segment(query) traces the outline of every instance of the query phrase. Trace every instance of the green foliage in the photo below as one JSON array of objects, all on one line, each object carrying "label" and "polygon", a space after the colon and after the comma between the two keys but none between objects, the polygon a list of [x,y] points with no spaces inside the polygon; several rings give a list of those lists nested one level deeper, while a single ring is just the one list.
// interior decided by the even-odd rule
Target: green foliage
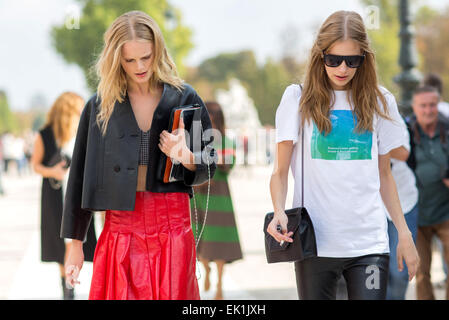
[{"label": "green foliage", "polygon": [[[442,78],[444,87],[443,92],[443,98],[449,101],[449,61],[447,58],[449,55],[449,23],[449,7],[445,10],[439,11],[428,6],[424,5],[425,1],[419,0],[409,0],[410,11],[413,7],[418,7],[415,16],[411,16],[413,25],[415,29],[415,43],[418,53],[418,69],[423,75],[431,72],[439,74]],[[400,73],[401,70],[398,61],[400,46],[399,32],[400,28],[398,0],[361,0],[362,5],[376,5],[380,10],[380,30],[370,30],[368,33],[376,53],[379,77],[382,84],[395,94],[400,90],[393,80],[393,77]]]},{"label": "green foliage", "polygon": [[183,61],[192,47],[191,38],[191,30],[182,24],[180,11],[172,7],[167,0],[77,0],[82,8],[82,14],[79,21],[79,29],[73,28],[67,28],[65,22],[58,26],[54,26],[51,31],[51,37],[56,51],[61,54],[67,62],[77,64],[84,72],[88,86],[92,91],[96,91],[97,81],[93,68],[97,57],[101,51],[103,44],[103,35],[107,28],[117,17],[126,12],[134,10],[139,10],[148,13],[158,24],[162,31],[168,48],[181,74],[184,72],[184,68]]},{"label": "green foliage", "polygon": [[[268,59],[264,65],[258,66],[257,62],[253,51],[242,51],[235,53],[223,53],[202,62],[198,67],[195,74],[188,76],[187,81],[194,85],[202,97],[208,99],[213,98],[210,93],[219,88],[227,88],[228,80],[232,78],[236,78],[240,80],[247,90],[249,95],[253,100],[262,124],[274,124],[275,112],[283,92],[288,84],[295,80],[292,74],[288,68],[292,68],[298,70],[297,64],[291,59],[285,59],[280,62]],[[205,85],[208,83],[209,87]]]},{"label": "green foliage", "polygon": [[443,84],[443,100],[449,101],[449,41],[449,5],[445,10],[439,11],[423,5],[418,11],[416,15],[415,22],[417,33],[417,48],[421,58],[419,68],[423,74],[431,73],[436,73],[442,78]]},{"label": "green foliage", "polygon": [[12,112],[11,112],[6,94],[2,91],[0,91],[0,134],[5,131],[9,131],[16,132],[17,130],[17,122]]},{"label": "green foliage", "polygon": [[377,68],[380,84],[384,86],[393,93],[397,95],[399,88],[392,79],[401,72],[398,62],[400,46],[400,41],[398,36],[400,27],[398,12],[398,0],[361,0],[362,4],[366,6],[374,5],[379,8],[380,29],[376,29],[368,30],[368,35],[371,42],[371,45],[375,52],[376,58]]},{"label": "green foliage", "polygon": [[258,76],[250,87],[249,94],[253,99],[257,108],[260,121],[263,125],[268,124],[274,125],[275,113],[276,109],[279,104],[280,100],[285,89],[291,82],[289,75],[282,64],[271,59],[268,59],[264,66],[258,71]]},{"label": "green foliage", "polygon": [[200,64],[198,68],[198,77],[206,79],[214,83],[226,83],[230,78],[235,77],[245,82],[249,80],[250,83],[252,79],[257,77],[258,68],[255,56],[252,51],[243,51],[236,53],[222,53],[215,57],[207,59]]}]

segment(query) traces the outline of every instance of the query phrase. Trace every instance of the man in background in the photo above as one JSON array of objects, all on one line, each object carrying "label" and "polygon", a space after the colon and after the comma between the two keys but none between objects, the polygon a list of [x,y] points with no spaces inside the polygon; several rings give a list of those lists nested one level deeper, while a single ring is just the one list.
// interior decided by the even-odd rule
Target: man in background
[{"label": "man in background", "polygon": [[[439,238],[443,247],[443,253],[446,265],[449,261],[449,166],[449,124],[447,119],[438,112],[438,104],[440,100],[439,90],[431,86],[421,86],[414,91],[412,106],[414,115],[409,121],[411,141],[411,154],[407,161],[415,173],[419,192],[418,201],[418,223],[417,248],[421,261],[417,274],[417,299],[422,300],[435,300],[430,275],[432,252],[432,240],[434,236]],[[446,287],[446,299],[449,299],[449,292]]]}]

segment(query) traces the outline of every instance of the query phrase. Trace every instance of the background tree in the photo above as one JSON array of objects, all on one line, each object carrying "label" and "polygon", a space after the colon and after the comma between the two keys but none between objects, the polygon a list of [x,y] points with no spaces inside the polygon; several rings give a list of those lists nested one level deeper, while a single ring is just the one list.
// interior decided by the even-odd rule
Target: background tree
[{"label": "background tree", "polygon": [[398,63],[400,45],[400,41],[398,35],[400,27],[398,13],[398,0],[361,0],[361,3],[365,6],[376,6],[379,10],[379,28],[368,30],[368,34],[371,41],[372,46],[375,50],[378,74],[380,84],[384,86],[398,97],[399,92],[399,88],[393,80],[396,75],[400,73],[400,67]]},{"label": "background tree", "polygon": [[448,102],[449,98],[449,25],[449,6],[444,10],[438,11],[427,6],[423,6],[418,11],[416,15],[415,22],[417,34],[417,48],[420,55],[420,60],[419,69],[424,75],[428,73],[435,73],[441,76],[443,83],[443,99]]},{"label": "background tree", "polygon": [[[449,7],[443,10],[437,10],[426,5],[423,0],[411,0],[415,13],[412,17],[412,21],[415,29],[415,42],[418,53],[418,70],[424,75],[430,72],[437,73],[442,77],[444,86],[443,93],[443,99],[449,100],[449,52]],[[398,62],[400,43],[399,34],[398,0],[360,0],[364,6],[373,5],[379,7],[380,19],[380,28],[368,31],[373,46],[376,52],[376,56],[380,82],[397,96],[399,92],[398,86],[394,83],[393,78],[401,71]]]},{"label": "background tree", "polygon": [[275,113],[283,93],[288,85],[292,83],[292,78],[282,62],[277,62],[272,59],[268,59],[263,67],[259,70],[257,80],[249,91],[250,95],[253,99],[257,108],[260,120],[262,125],[268,125],[266,124],[275,125]]},{"label": "background tree", "polygon": [[7,131],[17,132],[18,128],[17,122],[16,119],[10,109],[7,97],[5,92],[1,90],[0,91],[0,133]]},{"label": "background tree", "polygon": [[249,95],[253,100],[262,124],[274,124],[274,120],[275,112],[285,87],[292,82],[291,76],[283,63],[269,58],[262,66],[258,65],[255,55],[253,51],[247,50],[235,53],[223,53],[211,58],[205,60],[196,68],[191,68],[186,80],[194,86],[204,100],[214,99],[214,93],[217,88],[228,89],[228,80],[232,78],[237,78],[247,90]]},{"label": "background tree", "polygon": [[117,17],[126,12],[133,10],[139,10],[148,13],[159,25],[166,41],[167,46],[181,74],[185,72],[183,61],[192,47],[191,38],[191,30],[182,24],[181,14],[179,10],[175,8],[166,0],[77,0],[82,10],[81,16],[79,18],[79,23],[72,25],[66,21],[62,24],[58,26],[54,26],[51,31],[51,36],[53,45],[58,53],[60,53],[67,62],[76,64],[81,68],[85,75],[88,86],[92,91],[96,91],[97,80],[92,68],[99,53],[101,52],[103,40],[103,35],[107,28]]}]

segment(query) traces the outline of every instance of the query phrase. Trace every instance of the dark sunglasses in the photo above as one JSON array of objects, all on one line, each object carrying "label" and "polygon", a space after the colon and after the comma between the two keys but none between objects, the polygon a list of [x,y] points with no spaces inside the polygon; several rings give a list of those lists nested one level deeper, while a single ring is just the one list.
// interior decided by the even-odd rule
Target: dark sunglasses
[{"label": "dark sunglasses", "polygon": [[323,58],[325,64],[329,67],[339,67],[344,60],[346,64],[349,68],[359,68],[362,64],[364,60],[365,56],[363,55],[344,56],[328,54],[324,54],[324,51],[323,53],[324,57]]}]

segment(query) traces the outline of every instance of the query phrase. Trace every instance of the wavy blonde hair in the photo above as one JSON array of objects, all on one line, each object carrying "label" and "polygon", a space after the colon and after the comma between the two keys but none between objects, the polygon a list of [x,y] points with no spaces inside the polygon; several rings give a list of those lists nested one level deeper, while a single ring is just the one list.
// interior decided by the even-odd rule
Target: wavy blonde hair
[{"label": "wavy blonde hair", "polygon": [[104,35],[104,46],[95,67],[99,79],[97,100],[101,99],[100,111],[97,115],[97,123],[101,129],[103,135],[104,135],[116,101],[121,103],[126,95],[127,86],[126,74],[121,65],[121,50],[123,45],[127,42],[133,40],[144,40],[152,42],[154,59],[151,68],[151,76],[149,80],[150,89],[162,83],[168,83],[181,91],[183,82],[179,77],[175,64],[169,55],[160,29],[156,22],[146,13],[139,11],[130,11],[118,17],[106,31]]},{"label": "wavy blonde hair", "polygon": [[56,99],[47,115],[44,127],[50,126],[51,127],[55,137],[56,143],[60,148],[72,139],[76,132],[78,121],[84,105],[84,98],[73,92],[64,92]]},{"label": "wavy blonde hair", "polygon": [[[330,133],[332,126],[329,115],[331,107],[335,101],[335,96],[324,66],[323,55],[335,42],[350,39],[358,43],[365,56],[365,60],[357,70],[349,85],[348,96],[357,118],[356,131],[361,132],[366,130],[373,132],[373,118],[375,113],[382,117],[388,119],[387,102],[378,85],[375,56],[370,44],[361,15],[351,11],[337,11],[327,18],[321,27],[311,51],[310,57],[303,90],[300,101],[300,109],[303,116],[302,123],[312,120],[321,132]],[[383,105],[383,111],[379,105],[378,97]]]}]

